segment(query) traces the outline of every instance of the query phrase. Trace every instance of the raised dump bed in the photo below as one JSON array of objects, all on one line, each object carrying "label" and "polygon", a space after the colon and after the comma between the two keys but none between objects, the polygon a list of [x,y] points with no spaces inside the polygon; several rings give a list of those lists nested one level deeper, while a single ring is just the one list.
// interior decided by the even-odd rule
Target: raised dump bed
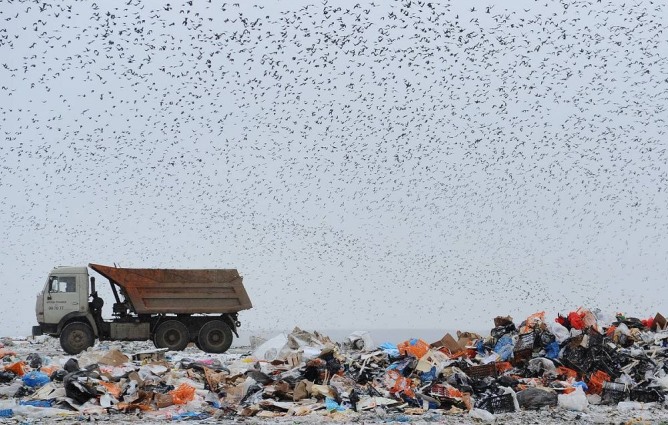
[{"label": "raised dump bed", "polygon": [[108,279],[122,289],[137,314],[166,314],[233,313],[252,308],[251,302],[242,282],[242,278],[236,269],[148,269],[112,267],[89,263],[89,267]]}]

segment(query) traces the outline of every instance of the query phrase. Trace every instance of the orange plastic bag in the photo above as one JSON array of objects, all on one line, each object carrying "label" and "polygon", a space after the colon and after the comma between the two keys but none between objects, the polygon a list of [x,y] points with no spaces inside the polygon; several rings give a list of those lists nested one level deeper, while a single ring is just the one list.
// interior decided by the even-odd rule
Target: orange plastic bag
[{"label": "orange plastic bag", "polygon": [[113,383],[101,381],[100,384],[104,387],[105,387],[108,393],[112,396],[116,398],[119,398],[121,393],[121,389],[119,385]]},{"label": "orange plastic bag", "polygon": [[400,393],[406,394],[409,398],[414,398],[415,394],[413,390],[411,385],[412,381],[409,379],[401,375],[402,374],[395,370],[391,370],[387,372],[385,379],[385,384],[389,389],[391,394]]},{"label": "orange plastic bag", "polygon": [[533,331],[535,327],[541,324],[541,323],[545,323],[545,313],[544,311],[538,312],[531,315],[526,319],[525,324],[521,329],[519,333],[527,333]]},{"label": "orange plastic bag", "polygon": [[429,344],[424,341],[420,339],[412,339],[399,344],[397,347],[401,355],[405,355],[409,354],[417,358],[422,358],[426,354],[429,349]]},{"label": "orange plastic bag", "polygon": [[40,371],[50,376],[56,371],[60,369],[60,367],[56,365],[50,365],[48,366],[44,366],[40,368]]},{"label": "orange plastic bag", "polygon": [[603,382],[610,382],[610,376],[606,372],[598,370],[592,374],[588,383],[587,384],[589,389],[588,392],[590,394],[601,394],[603,389]]},{"label": "orange plastic bag", "polygon": [[563,376],[568,380],[572,379],[576,380],[578,376],[578,372],[572,369],[563,366],[559,366],[556,370],[557,376]]},{"label": "orange plastic bag", "polygon": [[509,362],[497,362],[495,363],[497,374],[502,374],[507,371],[513,368],[512,364]]},{"label": "orange plastic bag", "polygon": [[451,398],[459,398],[463,397],[463,393],[461,391],[454,387],[450,385],[449,385],[445,387],[447,396]]},{"label": "orange plastic bag", "polygon": [[195,393],[196,389],[186,383],[183,383],[173,390],[169,392],[173,399],[174,404],[185,404],[193,400]]},{"label": "orange plastic bag", "polygon": [[27,370],[27,366],[25,362],[23,361],[19,361],[17,362],[5,367],[5,371],[9,371],[19,376],[23,376],[26,372]]}]

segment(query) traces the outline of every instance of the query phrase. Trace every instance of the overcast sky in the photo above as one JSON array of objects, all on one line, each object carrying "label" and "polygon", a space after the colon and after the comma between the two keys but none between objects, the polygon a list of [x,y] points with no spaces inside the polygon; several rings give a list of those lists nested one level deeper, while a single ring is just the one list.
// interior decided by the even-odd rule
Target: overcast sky
[{"label": "overcast sky", "polygon": [[54,265],[118,264],[128,267],[185,268],[238,268],[255,307],[239,316],[245,328],[445,328],[491,328],[493,316],[509,314],[519,320],[540,309],[552,316],[583,306],[647,317],[667,306],[668,242],[666,125],[668,100],[668,15],[662,2],[552,1],[472,2],[238,2],[130,2],[4,2],[0,8],[0,159],[0,281],[4,287],[0,334],[27,334],[34,323],[34,299]]}]

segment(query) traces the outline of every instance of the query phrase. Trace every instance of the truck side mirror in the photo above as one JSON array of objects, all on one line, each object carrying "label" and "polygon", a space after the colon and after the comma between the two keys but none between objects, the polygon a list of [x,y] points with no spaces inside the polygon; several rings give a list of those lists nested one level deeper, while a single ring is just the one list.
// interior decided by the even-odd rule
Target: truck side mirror
[{"label": "truck side mirror", "polygon": [[51,277],[49,279],[47,295],[47,300],[51,300],[52,299],[51,294],[53,291],[53,285],[54,279],[55,278]]}]

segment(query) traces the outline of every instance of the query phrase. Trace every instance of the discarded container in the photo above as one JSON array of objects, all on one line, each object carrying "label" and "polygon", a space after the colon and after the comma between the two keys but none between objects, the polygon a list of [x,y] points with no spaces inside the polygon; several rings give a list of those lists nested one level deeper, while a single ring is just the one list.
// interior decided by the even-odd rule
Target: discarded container
[{"label": "discarded container", "polygon": [[602,387],[601,400],[602,404],[616,404],[627,399],[629,396],[629,392],[625,384],[610,382],[603,382]]},{"label": "discarded container", "polygon": [[481,379],[487,377],[497,377],[497,370],[496,363],[488,363],[490,364],[470,366],[463,371],[471,378],[476,379]]},{"label": "discarded container", "polygon": [[484,409],[493,414],[511,412],[515,412],[515,407],[514,400],[512,394],[503,394],[501,395],[491,395],[487,397],[483,398],[476,403],[476,408]]}]

